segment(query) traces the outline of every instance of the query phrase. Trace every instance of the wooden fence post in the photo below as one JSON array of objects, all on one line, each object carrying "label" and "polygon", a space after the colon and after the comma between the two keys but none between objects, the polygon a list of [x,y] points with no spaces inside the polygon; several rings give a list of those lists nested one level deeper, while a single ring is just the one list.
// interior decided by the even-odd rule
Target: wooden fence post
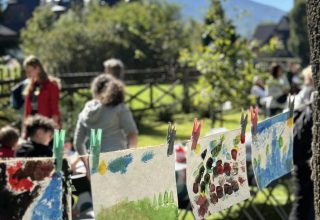
[{"label": "wooden fence post", "polygon": [[189,71],[188,69],[184,69],[182,70],[183,90],[183,99],[182,108],[185,114],[186,113],[190,113],[190,104],[189,87]]}]

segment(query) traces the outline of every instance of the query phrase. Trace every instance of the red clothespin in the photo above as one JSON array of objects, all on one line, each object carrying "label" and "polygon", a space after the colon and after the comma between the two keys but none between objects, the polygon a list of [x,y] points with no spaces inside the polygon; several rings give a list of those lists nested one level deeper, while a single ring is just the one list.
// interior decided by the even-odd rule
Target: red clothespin
[{"label": "red clothespin", "polygon": [[196,148],[198,140],[200,136],[201,129],[203,125],[203,121],[202,119],[199,123],[196,117],[194,120],[193,130],[192,131],[191,142],[192,140],[191,150],[194,150]]},{"label": "red clothespin", "polygon": [[256,105],[256,107],[250,107],[250,109],[251,123],[252,127],[253,135],[256,135],[256,131],[258,120],[258,115],[259,109]]},{"label": "red clothespin", "polygon": [[248,119],[248,115],[247,110],[245,113],[242,109],[241,118],[240,124],[241,126],[241,132],[240,137],[242,145],[243,144],[245,143],[245,136],[246,130]]}]

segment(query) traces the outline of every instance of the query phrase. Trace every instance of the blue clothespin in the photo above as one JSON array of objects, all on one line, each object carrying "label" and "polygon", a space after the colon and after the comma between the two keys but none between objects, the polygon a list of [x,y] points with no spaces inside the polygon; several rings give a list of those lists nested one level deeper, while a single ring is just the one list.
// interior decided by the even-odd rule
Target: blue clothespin
[{"label": "blue clothespin", "polygon": [[102,130],[103,129],[97,129],[97,132],[95,129],[91,129],[90,142],[90,150],[91,168],[91,174],[93,174],[97,172],[99,164],[99,159],[101,148]]},{"label": "blue clothespin", "polygon": [[240,137],[242,145],[243,144],[245,143],[245,137],[246,129],[248,121],[248,115],[247,111],[245,112],[242,110],[240,123],[241,127],[241,132]]},{"label": "blue clothespin", "polygon": [[167,145],[168,149],[167,152],[167,156],[169,156],[173,154],[174,147],[174,143],[176,134],[176,130],[175,125],[173,125],[169,122],[167,134]]},{"label": "blue clothespin", "polygon": [[60,130],[60,131],[56,129],[54,132],[53,150],[53,154],[56,164],[56,171],[61,171],[62,169],[62,165],[64,149],[65,135],[65,130]]}]

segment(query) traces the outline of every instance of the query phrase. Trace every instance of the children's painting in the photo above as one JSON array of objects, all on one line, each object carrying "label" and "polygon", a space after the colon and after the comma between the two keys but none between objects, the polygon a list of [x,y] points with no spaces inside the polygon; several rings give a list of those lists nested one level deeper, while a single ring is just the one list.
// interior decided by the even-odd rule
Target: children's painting
[{"label": "children's painting", "polygon": [[50,159],[40,160],[35,159],[19,160],[14,159],[13,161],[8,160],[0,161],[0,219],[20,219],[25,220],[60,219],[69,219],[70,214],[66,208],[66,199],[64,191],[63,192],[64,178],[61,172],[55,172],[54,167],[54,161]]},{"label": "children's painting", "polygon": [[167,149],[164,145],[158,147],[151,147],[104,153],[100,153],[99,166],[96,173],[91,174],[91,181],[92,193],[95,215],[96,220],[113,219],[149,219],[153,220],[172,219],[177,219],[178,214],[175,173],[175,155],[167,156]]},{"label": "children's painting", "polygon": [[245,146],[240,141],[240,137],[241,129],[211,135],[200,139],[197,144],[195,149],[191,151],[191,145],[188,146],[187,161],[187,187],[191,204],[196,219],[202,219],[214,213],[225,209],[250,197],[250,193],[247,179]]},{"label": "children's painting", "polygon": [[257,184],[260,189],[264,188],[270,183],[274,180],[290,172],[293,168],[293,118],[291,117],[289,112],[285,112],[261,122],[257,124],[256,129],[252,128],[252,160],[254,172]]}]

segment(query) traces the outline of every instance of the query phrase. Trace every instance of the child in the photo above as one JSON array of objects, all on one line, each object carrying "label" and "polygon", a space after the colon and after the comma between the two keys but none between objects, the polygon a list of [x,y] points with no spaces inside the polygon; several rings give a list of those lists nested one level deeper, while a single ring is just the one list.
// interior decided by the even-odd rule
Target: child
[{"label": "child", "polygon": [[53,153],[51,148],[49,144],[53,137],[54,129],[56,128],[56,124],[53,120],[43,116],[37,115],[36,116],[28,117],[25,122],[25,127],[27,135],[27,142],[21,144],[19,148],[16,153],[16,157],[52,157]]},{"label": "child", "polygon": [[18,130],[10,126],[5,126],[0,129],[0,158],[5,158],[14,157],[15,155],[15,150],[18,144],[19,137],[19,133]]}]

